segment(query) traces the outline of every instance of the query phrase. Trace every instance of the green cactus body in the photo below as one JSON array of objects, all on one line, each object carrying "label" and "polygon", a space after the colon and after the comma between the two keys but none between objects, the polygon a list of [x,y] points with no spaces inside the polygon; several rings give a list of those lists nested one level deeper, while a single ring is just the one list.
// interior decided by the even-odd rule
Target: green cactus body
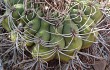
[{"label": "green cactus body", "polygon": [[[56,59],[59,59],[59,56],[61,57],[61,60],[64,59],[64,57],[62,57],[62,54],[60,54],[60,52],[62,52],[61,50],[63,50],[64,47],[65,47],[65,41],[64,38],[61,36],[56,34],[62,34],[63,33],[63,26],[60,27],[60,26],[55,28],[54,26],[51,25],[50,27],[50,32],[55,33],[55,34],[51,34],[51,39],[50,40],[50,42],[55,44],[55,46],[52,47],[55,49],[56,52],[55,57]],[[56,49],[55,48],[56,47]],[[56,49],[58,49],[56,50]],[[59,55],[58,54],[59,53]],[[60,52],[59,52],[60,51]],[[67,59],[68,59],[68,58]]]},{"label": "green cactus body", "polygon": [[[97,35],[98,37],[98,32],[94,32],[96,33],[90,33],[87,37],[83,42],[82,49],[89,48],[96,40]],[[94,34],[95,34],[95,35],[94,36]],[[89,41],[91,42],[88,42]]]},{"label": "green cactus body", "polygon": [[[77,24],[82,26],[83,25],[87,26],[91,26],[95,24],[94,22],[91,18],[86,16],[83,12],[83,11],[76,9],[72,9],[72,10],[70,14],[71,18],[73,21],[73,22],[77,23]],[[71,16],[71,14],[72,14],[72,15]]]},{"label": "green cactus body", "polygon": [[12,22],[8,20],[10,19],[8,17],[4,17],[3,21],[1,23],[3,28],[7,30],[9,33],[12,29]]},{"label": "green cactus body", "polygon": [[[73,35],[73,41],[69,47],[66,49],[71,50],[72,48],[75,49],[80,50],[80,49],[82,45],[82,41],[79,37],[78,39],[77,33],[78,35],[79,33],[77,25],[73,24],[75,23],[70,20],[68,22],[68,20],[63,23],[65,23],[64,26],[63,33],[65,34],[69,34],[73,32],[74,34]],[[67,46],[70,42],[72,38],[72,37],[65,37],[66,45]],[[75,37],[75,35],[76,35],[76,36]],[[75,44],[76,44],[76,45],[75,46]],[[79,45],[79,46],[78,47],[78,45]]]},{"label": "green cactus body", "polygon": [[[41,58],[41,60],[48,61],[52,60],[54,58],[55,54],[54,55],[52,51],[49,50],[53,50],[51,48],[45,47],[41,45],[40,44],[39,48],[37,43],[33,48],[32,53],[33,58],[36,57]],[[52,54],[53,54],[53,55],[52,56]]]},{"label": "green cactus body", "polygon": [[[79,29],[80,27],[80,34],[83,34],[82,38],[83,36],[87,38],[84,40],[83,38],[83,43],[82,47],[83,49],[86,48],[90,47],[93,43],[95,39],[94,33],[90,33],[91,31],[91,27],[94,27],[95,25],[94,21],[89,17],[87,17],[85,14],[81,15],[81,18],[80,16],[74,19],[72,19],[76,24],[77,22]],[[77,15],[73,16],[75,15],[70,16],[74,18],[75,17],[79,15],[77,13],[78,9],[75,9],[75,12],[73,8],[73,12],[70,13],[73,14],[77,14]],[[96,35],[98,35],[97,32],[96,33],[95,31]],[[79,21],[80,21],[80,22],[79,23]],[[82,28],[82,26],[83,26],[83,27]],[[87,33],[88,33],[88,34],[87,35]],[[90,41],[92,42],[89,42]]]},{"label": "green cactus body", "polygon": [[40,29],[41,23],[41,19],[36,16],[35,18],[27,23],[25,27],[26,31],[23,33],[28,34],[30,34],[28,33],[35,35],[38,31]]},{"label": "green cactus body", "polygon": [[[79,34],[83,34],[82,38],[84,36],[86,38],[83,38],[83,42],[82,49],[89,48],[96,40],[97,35],[98,37],[98,32],[93,32],[91,31],[91,27],[89,27],[87,28]],[[91,32],[91,33],[90,34],[90,32]]]},{"label": "green cactus body", "polygon": [[[82,46],[82,39],[78,38],[78,37],[75,37],[71,43],[70,46],[68,46],[68,48],[64,49],[61,51],[62,53],[59,54],[60,56],[59,57],[58,56],[56,56],[57,59],[59,59],[59,57],[60,57],[60,60],[64,62],[68,62],[70,60],[75,58],[72,58],[74,56],[74,52],[76,49],[77,51],[81,49]],[[68,38],[68,40],[67,40],[67,38],[65,38],[66,41],[70,42],[71,38]],[[69,41],[68,41],[69,40]],[[62,54],[63,53],[63,54]]]},{"label": "green cactus body", "polygon": [[20,18],[20,23],[22,23],[24,27],[29,21],[30,21],[34,19],[36,16],[36,14],[32,12],[30,12],[26,14],[25,13],[24,11],[22,14],[22,16],[24,17]]},{"label": "green cactus body", "polygon": [[76,5],[72,8],[81,10],[85,13],[83,14],[90,16],[92,20],[94,20],[95,23],[101,22],[100,21],[104,16],[104,15],[99,8],[99,4],[94,5],[96,4],[94,4],[90,1],[85,1],[87,2],[83,1],[78,1],[75,3],[80,3]]},{"label": "green cactus body", "polygon": [[[63,52],[59,54],[61,55],[58,57],[57,55],[57,59],[59,59],[60,56],[60,60],[66,62],[67,62],[72,59],[74,58],[71,58],[73,55],[75,50],[80,50],[82,45],[82,39],[81,39],[76,36],[72,36],[72,37],[64,37],[66,46],[65,47],[61,52]],[[69,17],[69,20],[64,20],[63,26],[64,24],[63,33],[64,34],[68,34],[72,33],[73,30],[75,32],[75,34],[79,34],[78,29],[78,27],[74,24],[75,23],[71,21]],[[69,56],[66,56],[67,54]],[[72,38],[73,37],[73,41]],[[65,53],[66,55],[64,55]],[[70,55],[71,57],[69,57]],[[72,40],[72,43],[71,41]],[[71,42],[71,43],[70,44],[70,42]],[[66,50],[68,51],[65,51]],[[63,54],[62,55],[62,53],[63,53]]]},{"label": "green cactus body", "polygon": [[[85,5],[85,9],[84,7],[85,11],[84,10],[85,15],[89,15],[88,16],[90,15],[91,18],[92,19],[93,19],[95,23],[101,22],[100,21],[103,17],[104,16],[102,12],[96,7],[98,6],[89,6]],[[90,14],[92,14],[91,16]]]},{"label": "green cactus body", "polygon": [[3,17],[1,23],[2,27],[8,31],[9,33],[12,29],[12,20],[16,26],[18,24],[14,21],[16,20],[13,20],[10,16],[9,18],[10,10],[7,8],[5,12],[2,16]]},{"label": "green cactus body", "polygon": [[17,37],[17,36],[16,32],[12,31],[11,30],[11,35],[10,36],[12,41],[15,42]]},{"label": "green cactus body", "polygon": [[22,5],[24,0],[3,0],[6,5],[11,6],[12,6],[19,3],[20,4],[21,3]]},{"label": "green cactus body", "polygon": [[[28,48],[23,50],[26,51],[30,52],[31,56],[31,57],[40,59],[47,62],[51,60],[56,59],[63,62],[67,62],[66,63],[73,59],[76,55],[75,56],[75,51],[79,51],[79,53],[81,49],[85,49],[90,47],[97,39],[98,35],[99,35],[98,30],[96,32],[94,28],[97,28],[98,23],[101,21],[104,15],[103,14],[99,8],[98,4],[96,5],[91,3],[93,2],[86,0],[76,0],[69,4],[70,3],[65,2],[60,5],[59,6],[55,0],[56,4],[53,4],[53,2],[47,1],[48,2],[44,1],[40,2],[41,0],[38,1],[34,0],[26,0],[28,1],[20,0],[4,0],[4,2],[6,6],[6,10],[4,14],[0,16],[0,20],[2,18],[1,24],[4,29],[8,31],[5,32],[10,32],[10,38],[11,42],[19,42],[18,44],[20,49],[25,46]],[[2,33],[1,30],[0,33]],[[21,30],[20,28],[21,26]]]},{"label": "green cactus body", "polygon": [[[28,37],[35,38],[33,36],[39,31],[41,24],[41,19],[36,16],[33,20],[29,21],[25,27],[24,26],[24,30],[27,30],[25,31],[24,31],[24,35],[26,40],[27,40],[31,39]],[[35,42],[26,42],[26,46],[32,46],[34,43]]]},{"label": "green cactus body", "polygon": [[20,18],[21,15],[24,10],[23,4],[15,4],[14,6],[13,4],[14,11],[12,12],[12,16],[15,20]]},{"label": "green cactus body", "polygon": [[[48,61],[53,59],[55,55],[54,53],[51,53],[53,51],[49,52],[50,50],[52,50],[52,48],[46,47],[39,44],[40,46],[39,46],[39,53],[37,48],[38,48],[38,44],[36,44],[36,46],[34,46],[33,50],[32,50],[32,55],[33,55],[33,57],[36,57],[38,52],[38,57],[41,57],[41,59],[45,60],[45,61]],[[45,42],[48,42],[50,38],[50,34],[47,31],[49,31],[49,27],[50,25],[45,21],[44,20],[41,20],[41,26],[38,33],[36,33],[36,35],[34,36],[41,38],[42,40],[44,40]],[[46,52],[47,52],[47,53]],[[52,54],[53,54],[53,55]],[[51,56],[52,55],[52,56]]]},{"label": "green cactus body", "polygon": [[50,37],[50,34],[48,33],[49,29],[49,25],[46,21],[42,20],[41,21],[41,27],[39,31],[36,35],[38,37],[45,41],[49,41]]},{"label": "green cactus body", "polygon": [[[65,41],[64,41],[64,38],[62,36],[58,35],[57,34],[62,34],[62,29],[63,29],[63,27],[57,27],[57,28],[54,28],[54,26],[50,26],[50,32],[55,33],[55,34],[51,34],[51,39],[50,40],[51,43],[56,43],[56,47],[58,47],[58,48],[62,48],[63,50],[64,46],[65,46]],[[56,35],[55,35],[56,34]]]}]

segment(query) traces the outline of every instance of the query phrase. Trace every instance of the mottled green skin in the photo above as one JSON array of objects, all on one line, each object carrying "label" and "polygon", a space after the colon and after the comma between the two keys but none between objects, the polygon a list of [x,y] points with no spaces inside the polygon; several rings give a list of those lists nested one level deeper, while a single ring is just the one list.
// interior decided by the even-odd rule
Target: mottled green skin
[{"label": "mottled green skin", "polygon": [[[32,51],[32,55],[33,57],[37,57],[37,53],[38,53],[38,57],[42,57],[40,58],[46,61],[49,61],[53,59],[55,55],[54,53],[53,56],[51,52],[53,51],[49,52],[47,51],[51,51],[49,50],[54,49],[52,48],[46,47],[39,44],[39,52],[38,49],[38,44],[36,43],[37,44],[33,47]],[[38,32],[37,32],[35,36],[38,37],[46,42],[49,41],[50,37],[50,34],[46,31],[50,31],[49,30],[50,25],[46,22],[47,21],[41,20],[41,26]],[[44,59],[47,58],[49,59]],[[46,53],[47,52],[49,53]],[[51,57],[51,55],[52,55],[52,56]]]},{"label": "mottled green skin", "polygon": [[[96,37],[95,38],[94,33],[89,33],[91,32],[91,28],[95,26],[96,23],[89,17],[86,15],[81,11],[81,15],[80,13],[81,17],[80,19],[80,17],[78,17],[74,19],[72,19],[74,23],[75,21],[76,25],[77,23],[79,28],[84,25],[85,26],[80,29],[81,30],[83,31],[80,31],[80,34],[85,34],[81,37],[87,37],[85,39],[89,41],[85,41],[83,38],[83,42],[82,49],[87,48],[89,48],[93,43],[96,39]],[[71,14],[78,14],[76,15],[71,15],[71,18],[75,18],[73,17],[79,16],[78,11],[78,9],[72,9]],[[95,31],[96,36],[98,35],[97,31],[96,33]],[[82,18],[82,22],[81,19],[81,18]],[[88,42],[91,41],[93,42]],[[80,21],[80,22],[79,23],[79,21]],[[85,25],[85,23],[86,23],[86,24]],[[85,30],[82,30],[83,29]],[[86,34],[87,33],[89,34]]]},{"label": "mottled green skin", "polygon": [[7,17],[3,18],[3,19],[1,23],[3,28],[7,30],[9,33],[12,29],[12,22],[9,22],[9,21],[8,17]]},{"label": "mottled green skin", "polygon": [[[58,47],[58,48],[63,49],[65,45],[65,41],[64,41],[64,38],[61,36],[60,35],[55,35],[55,34],[62,34],[62,29],[63,29],[63,27],[58,27],[54,29],[54,26],[50,26],[50,32],[55,33],[55,34],[51,34],[51,39],[50,39],[51,43],[55,43],[55,42],[58,42],[55,47]],[[59,41],[59,42],[58,41]]]},{"label": "mottled green skin", "polygon": [[[37,15],[35,18],[27,23],[24,28],[24,35],[26,39],[27,40],[31,39],[29,37],[35,38],[33,37],[39,30],[41,25],[41,21],[39,17],[38,19]],[[32,42],[26,42],[26,46],[31,46],[35,43]]]},{"label": "mottled green skin", "polygon": [[20,23],[24,24],[22,25],[24,26],[30,21],[34,19],[36,16],[37,15],[33,12],[32,12],[25,14],[25,12],[23,12],[22,15],[24,17],[20,18]]},{"label": "mottled green skin", "polygon": [[41,21],[41,26],[38,32],[38,34],[37,32],[35,36],[39,37],[40,38],[45,41],[49,41],[50,37],[50,34],[48,33],[49,29],[49,25],[46,21],[42,20]]},{"label": "mottled green skin", "polygon": [[16,20],[20,18],[22,13],[24,10],[23,4],[15,4],[14,6],[13,4],[14,11],[12,13],[12,17]]},{"label": "mottled green skin", "polygon": [[[39,45],[39,48],[38,48],[38,44],[36,44],[35,46],[34,45],[32,50],[32,55],[34,59],[35,57],[39,57],[41,60],[48,61],[52,60],[55,57],[55,54],[51,53],[53,51],[49,52],[50,50],[52,50],[52,48],[44,47],[45,46]],[[53,55],[52,54],[53,54]],[[51,55],[52,55],[52,56]]]},{"label": "mottled green skin", "polygon": [[[97,6],[93,6],[93,7],[92,6],[87,6],[86,4],[85,7],[86,8],[84,12],[85,15],[90,15],[90,14],[93,14],[93,15],[90,16],[92,20],[94,20],[95,23],[97,23],[100,22],[100,20],[103,18],[104,15],[103,15],[103,13],[101,12],[101,10],[99,10]],[[95,7],[94,9],[93,7]],[[94,13],[94,14],[93,13]]]},{"label": "mottled green skin", "polygon": [[[62,54],[60,53],[60,60],[64,62],[67,62],[72,59],[72,58],[69,57],[68,56],[73,56],[74,53],[74,50],[80,50],[82,46],[82,39],[78,38],[77,36],[74,36],[73,40],[70,45],[69,45],[70,41],[71,41],[72,37],[64,37],[65,40],[65,43],[66,44],[65,47],[64,47],[65,49],[64,49],[61,52],[64,53],[64,54]],[[63,34],[69,34],[72,33],[72,31],[75,31],[75,34],[79,34],[79,32],[78,32],[78,27],[74,24],[74,22],[71,21],[71,20],[64,20],[63,26],[64,25],[64,28],[63,28]],[[64,50],[71,50],[71,51],[64,51]],[[59,59],[58,54],[56,58]],[[68,46],[68,48],[66,48]],[[64,54],[66,54],[65,56]],[[67,57],[66,55],[68,55]],[[68,45],[69,45],[69,46]]]},{"label": "mottled green skin", "polygon": [[21,3],[22,5],[24,0],[3,0],[6,5],[11,6],[15,5],[16,4],[20,4]]}]

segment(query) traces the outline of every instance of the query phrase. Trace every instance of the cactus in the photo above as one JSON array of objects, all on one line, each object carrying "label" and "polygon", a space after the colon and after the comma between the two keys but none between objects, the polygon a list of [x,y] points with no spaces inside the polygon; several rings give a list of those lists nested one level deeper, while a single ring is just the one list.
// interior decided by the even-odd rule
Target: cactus
[{"label": "cactus", "polygon": [[[56,12],[56,7],[52,7],[48,3],[46,4],[41,3],[46,1],[48,0],[44,0],[40,3],[35,0],[26,0],[26,4],[24,0],[4,0],[5,5],[9,7],[6,8],[6,13],[5,13],[2,15],[3,19],[1,23],[3,28],[10,33],[10,39],[11,41],[16,43],[17,40],[19,45],[17,48],[19,47],[21,51],[24,48],[28,48],[23,50],[26,51],[27,51],[31,54],[32,58],[33,59],[37,58],[36,62],[45,61],[42,63],[48,62],[54,59],[56,59],[65,63],[75,59],[76,55],[75,52],[80,52],[81,49],[85,49],[90,47],[91,45],[95,43],[99,34],[99,32],[94,30],[99,22],[103,19],[103,14],[101,10],[100,11],[98,5],[94,5],[88,4],[92,1],[86,3],[82,1],[78,0],[73,1],[71,4],[66,5],[66,3],[63,4],[65,4],[65,8],[69,8],[71,10],[65,12],[61,12],[61,11],[59,8]],[[50,12],[49,10],[52,8],[52,9]],[[76,3],[75,7],[74,4],[74,3]],[[38,0],[40,1],[42,0]]]}]

